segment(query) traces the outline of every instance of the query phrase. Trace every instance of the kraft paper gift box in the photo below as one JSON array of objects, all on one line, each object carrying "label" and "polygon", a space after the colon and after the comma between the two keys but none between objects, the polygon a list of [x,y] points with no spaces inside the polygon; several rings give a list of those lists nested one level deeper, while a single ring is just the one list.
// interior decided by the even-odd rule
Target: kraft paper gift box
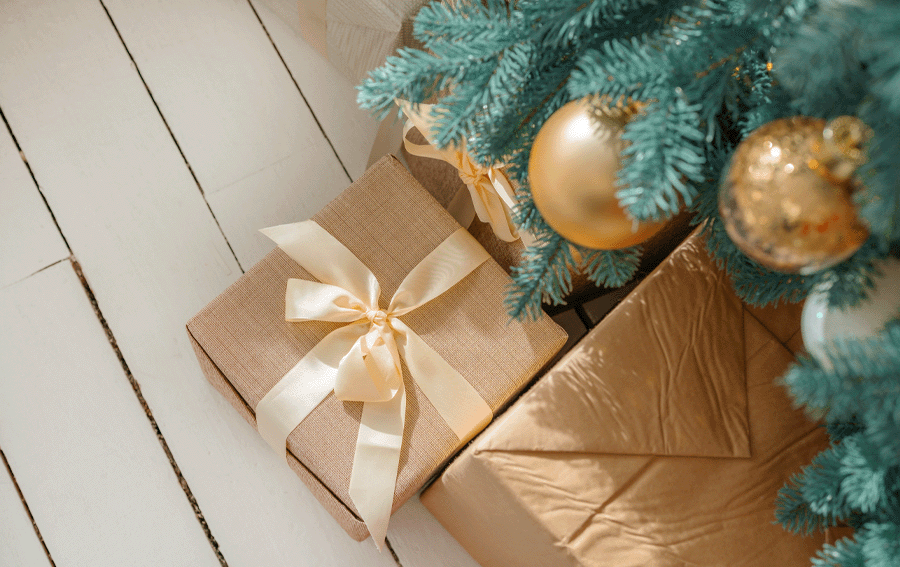
[{"label": "kraft paper gift box", "polygon": [[702,239],[692,235],[569,353],[459,455],[422,495],[422,502],[483,567],[641,566],[668,567],[691,565],[710,567],[808,565],[825,536],[799,537],[774,524],[774,503],[779,488],[828,444],[824,430],[797,410],[778,380],[794,357],[783,343],[799,329],[798,309],[749,311],[734,294],[726,278],[708,257]]},{"label": "kraft paper gift box", "polygon": [[[186,326],[205,375],[251,425],[257,426],[255,409],[267,392],[325,336],[344,324],[317,321],[285,322],[285,294],[289,278],[315,279],[277,247],[192,319]],[[490,258],[447,291],[399,318],[472,385],[493,413],[519,391],[564,344],[566,333],[546,316],[536,321],[510,323],[503,303],[509,278]],[[381,288],[381,302],[387,303],[409,271],[460,228],[394,157],[382,159],[312,219],[354,254],[376,276]],[[287,438],[287,463],[351,536],[361,541],[369,534],[348,492],[363,403],[338,401],[331,392]],[[399,508],[462,444],[421,391],[404,360],[402,368],[406,394],[406,420],[392,510]]]}]

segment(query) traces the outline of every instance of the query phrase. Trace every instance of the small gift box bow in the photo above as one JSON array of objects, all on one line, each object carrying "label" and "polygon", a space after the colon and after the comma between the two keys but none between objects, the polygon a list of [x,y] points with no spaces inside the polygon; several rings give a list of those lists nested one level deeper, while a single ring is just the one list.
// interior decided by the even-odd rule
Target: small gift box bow
[{"label": "small gift box bow", "polygon": [[348,493],[380,550],[384,541],[393,502],[404,429],[406,397],[400,359],[404,360],[417,384],[462,443],[468,440],[493,418],[490,407],[467,381],[399,318],[447,291],[490,257],[467,231],[459,228],[411,270],[400,285],[386,309],[380,308],[380,285],[370,270],[347,248],[312,220],[268,228],[261,231],[319,282],[289,279],[286,294],[286,321],[299,322],[312,320],[347,323],[321,339],[262,399],[256,407],[257,431],[278,453],[286,456],[286,438],[332,390],[339,400],[364,402]]},{"label": "small gift box bow", "polygon": [[[417,111],[408,101],[396,100],[408,119],[403,130],[404,146],[410,154],[422,157],[442,160],[453,165],[468,188],[476,214],[481,222],[489,223],[496,236],[505,242],[512,242],[521,238],[519,232],[512,220],[511,212],[515,205],[515,193],[511,184],[500,164],[489,167],[482,166],[472,159],[466,149],[465,140],[460,140],[459,144],[440,150],[434,144],[434,130],[435,120],[431,112],[433,105],[425,104],[417,104]],[[427,141],[429,145],[415,144],[407,139],[407,135],[415,126]]]}]

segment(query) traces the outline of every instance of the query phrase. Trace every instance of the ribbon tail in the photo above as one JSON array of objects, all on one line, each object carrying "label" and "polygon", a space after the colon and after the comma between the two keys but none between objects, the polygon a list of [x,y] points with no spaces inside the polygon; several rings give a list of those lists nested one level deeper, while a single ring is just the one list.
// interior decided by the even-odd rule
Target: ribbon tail
[{"label": "ribbon tail", "polygon": [[363,520],[377,548],[382,551],[392,509],[398,473],[404,427],[406,406],[405,388],[401,387],[394,398],[384,402],[368,402],[364,404],[354,457],[349,489],[349,495]]},{"label": "ribbon tail", "polygon": [[517,240],[518,236],[515,226],[512,222],[510,210],[503,199],[499,196],[494,187],[484,180],[479,187],[468,185],[478,218],[483,222],[488,223],[497,237],[503,241],[510,242]]},{"label": "ribbon tail", "polygon": [[341,361],[357,340],[366,333],[367,327],[360,325],[351,325],[336,329],[324,338],[297,363],[260,401],[255,408],[257,427],[258,431],[265,441],[282,457],[287,458],[286,447],[287,437],[306,417],[316,407],[321,403],[334,388]]},{"label": "ribbon tail", "polygon": [[[515,192],[509,180],[503,171],[496,168],[492,168],[489,173],[489,179],[497,195],[503,203],[504,207],[504,219],[506,227],[502,229],[498,232],[495,227],[495,233],[502,240],[509,242],[520,239],[521,235],[512,219],[512,211],[516,205]],[[498,224],[501,222],[498,217]],[[509,235],[509,240],[505,237]]]},{"label": "ribbon tail", "polygon": [[516,206],[515,192],[507,176],[501,171],[495,167],[490,170],[489,178],[498,196],[501,198],[508,209],[511,210]]},{"label": "ribbon tail", "polygon": [[520,230],[512,221],[511,211],[516,207],[515,191],[507,176],[501,170],[493,169],[490,175],[491,182],[499,195],[506,205],[508,209],[508,222],[511,229],[511,234],[517,238],[521,239],[523,244],[527,247],[532,247],[538,242],[532,231]]},{"label": "ribbon tail", "polygon": [[470,383],[451,366],[420,337],[401,321],[395,321],[394,326],[398,332],[398,348],[418,386],[458,438],[461,446],[489,424],[493,416],[491,408]]}]

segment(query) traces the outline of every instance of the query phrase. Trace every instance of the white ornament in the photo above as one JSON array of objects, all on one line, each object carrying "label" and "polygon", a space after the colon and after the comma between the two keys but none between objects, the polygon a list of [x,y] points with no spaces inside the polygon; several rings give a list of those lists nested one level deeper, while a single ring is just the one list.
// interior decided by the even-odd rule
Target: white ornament
[{"label": "white ornament", "polygon": [[821,285],[814,289],[804,305],[801,320],[801,329],[806,350],[826,368],[831,366],[825,355],[826,346],[838,339],[860,339],[873,337],[883,330],[886,323],[900,315],[900,260],[889,258],[878,265],[883,274],[875,279],[875,286],[869,293],[869,297],[856,306],[841,309],[829,308],[827,300],[828,285]]}]

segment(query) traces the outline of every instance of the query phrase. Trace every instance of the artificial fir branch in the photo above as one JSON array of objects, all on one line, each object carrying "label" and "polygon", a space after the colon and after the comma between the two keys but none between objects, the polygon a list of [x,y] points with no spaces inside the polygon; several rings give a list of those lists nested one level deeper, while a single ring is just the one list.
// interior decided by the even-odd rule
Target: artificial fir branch
[{"label": "artificial fir branch", "polygon": [[776,519],[786,529],[794,533],[805,535],[836,525],[843,517],[844,507],[830,504],[840,490],[840,477],[833,471],[841,463],[834,446],[820,453],[799,473],[793,476],[788,483],[779,492],[776,502]]},{"label": "artificial fir branch", "polygon": [[885,523],[873,523],[864,526],[865,536],[862,541],[862,554],[867,566],[890,566],[900,565],[900,521],[891,524]]},{"label": "artificial fir branch", "polygon": [[621,287],[630,280],[638,270],[642,249],[639,245],[633,247],[615,250],[595,250],[582,247],[577,248],[582,257],[580,268],[592,282],[599,286],[610,287]]},{"label": "artificial fir branch", "polygon": [[[621,285],[635,272],[640,250],[594,251],[579,248],[580,266],[571,246],[544,222],[529,195],[528,168],[531,146],[543,123],[566,102],[583,97],[641,100],[647,107],[626,125],[624,137],[629,143],[618,176],[620,201],[636,219],[665,218],[686,207],[703,227],[709,250],[729,275],[740,298],[753,305],[803,300],[817,284],[828,285],[831,306],[855,304],[869,292],[879,259],[900,250],[900,192],[897,185],[900,142],[900,4],[894,0],[666,0],[457,0],[452,8],[434,4],[419,11],[414,31],[429,51],[404,50],[370,75],[360,91],[360,104],[384,116],[398,97],[415,102],[436,102],[439,146],[465,139],[472,156],[485,165],[502,162],[520,187],[514,221],[539,237],[516,268],[507,303],[511,316],[538,316],[541,301],[561,302],[571,288],[571,271],[580,267],[599,285]],[[900,564],[900,345],[900,323],[894,321],[874,340],[832,346],[827,367],[803,356],[784,379],[797,401],[823,414],[834,444],[780,492],[779,520],[792,531],[809,532],[842,520],[856,528],[855,536],[824,547],[812,563],[819,566],[870,567]],[[868,162],[857,172],[865,188],[856,194],[861,216],[869,223],[871,237],[855,255],[838,265],[807,276],[770,271],[739,251],[727,234],[718,211],[718,184],[739,141],[771,120],[798,114],[827,118],[855,113],[873,129]]]},{"label": "artificial fir branch", "polygon": [[[481,164],[506,163],[510,174],[528,192],[527,167],[533,138],[550,115],[568,101],[588,94],[647,101],[646,111],[627,124],[624,138],[629,141],[619,174],[620,201],[636,219],[665,219],[699,199],[716,200],[717,183],[709,183],[710,155],[731,152],[737,139],[766,121],[790,114],[787,92],[771,79],[772,55],[777,52],[776,71],[781,64],[792,77],[813,77],[787,84],[800,90],[794,95],[803,107],[804,93],[822,93],[822,82],[809,67],[802,36],[790,50],[782,48],[792,40],[800,20],[814,12],[815,3],[808,0],[687,1],[597,0],[592,2],[523,0],[515,4],[494,0],[487,2],[460,2],[453,8],[435,4],[423,9],[416,20],[415,31],[431,52],[405,50],[371,75],[361,89],[360,104],[385,114],[396,96],[415,102],[438,99],[434,112],[438,118],[437,144],[443,147],[464,137],[471,153]],[[765,270],[742,255],[722,232],[709,247],[734,277],[741,297],[755,304],[801,300],[818,281],[835,281],[832,295],[837,303],[853,303],[866,292],[853,282],[868,281],[872,260],[887,253],[899,230],[900,198],[893,188],[861,203],[877,234],[867,250],[836,270],[811,277],[786,276]],[[884,186],[900,153],[900,125],[893,114],[872,140],[888,157],[873,160],[867,174]],[[899,62],[884,49],[870,48],[887,85],[895,85]],[[791,71],[791,51],[803,67],[799,73]],[[537,301],[540,294],[519,293],[516,298]],[[847,95],[836,93],[849,109]],[[837,30],[835,44],[847,33]],[[872,121],[884,116],[872,110]]]},{"label": "artificial fir branch", "polygon": [[900,245],[900,191],[897,186],[896,161],[900,155],[900,113],[889,113],[884,110],[892,103],[900,104],[900,90],[892,99],[864,100],[859,109],[860,117],[873,128],[874,134],[869,144],[869,161],[860,168],[860,177],[867,186],[867,192],[856,194],[861,214],[867,221],[874,238],[873,245],[883,252],[892,248],[896,250]]},{"label": "artificial fir branch", "polygon": [[614,23],[630,27],[633,33],[641,33],[637,30],[659,28],[654,22],[665,21],[671,13],[671,6],[654,0],[604,0],[586,3],[582,0],[561,0],[550,3],[538,0],[523,0],[517,7],[526,20],[546,22],[535,38],[546,46],[561,47],[583,43],[585,31],[590,30],[591,40],[596,41],[598,37],[615,29]]},{"label": "artificial fir branch", "polygon": [[657,220],[670,217],[678,212],[683,204],[690,206],[697,195],[694,183],[702,179],[704,159],[701,144],[704,134],[696,127],[700,122],[700,105],[690,105],[677,88],[673,97],[649,104],[643,115],[635,117],[627,124],[622,138],[630,143],[624,150],[622,156],[623,166],[619,174],[620,189],[617,193],[620,202],[639,220]]},{"label": "artificial fir branch", "polygon": [[819,555],[820,565],[896,565],[900,558],[900,544],[895,536],[900,533],[900,317],[888,323],[883,331],[874,338],[841,340],[827,347],[825,363],[803,355],[783,379],[797,402],[824,416],[832,436],[832,446],[820,454],[781,490],[778,501],[777,519],[787,529],[801,533],[831,525],[841,519],[857,528],[854,539],[825,547]]},{"label": "artificial fir branch", "polygon": [[834,442],[838,442],[849,436],[859,432],[863,430],[863,427],[853,419],[845,421],[837,420],[832,420],[826,423],[826,427],[829,438]]},{"label": "artificial fir branch", "polygon": [[840,540],[833,545],[825,544],[822,549],[818,551],[816,557],[812,560],[813,567],[865,567],[866,563],[862,546],[858,541],[851,539],[845,538]]},{"label": "artificial fir branch", "polygon": [[[454,8],[438,2],[427,4],[421,8],[415,21],[414,34],[426,47],[439,46],[443,43],[459,42],[493,47],[499,44],[512,45],[518,42],[520,30],[511,20],[520,14],[515,11],[510,11],[506,2],[492,1],[474,4],[460,3]],[[506,20],[508,25],[499,26],[494,23],[499,19]]]},{"label": "artificial fir branch", "polygon": [[521,263],[512,269],[512,285],[507,301],[508,309],[512,317],[519,319],[525,318],[536,319],[542,314],[540,306],[541,302],[556,304],[564,303],[564,298],[572,289],[571,273],[576,264],[570,243],[555,232],[541,236],[535,246],[526,247]]},{"label": "artificial fir branch", "polygon": [[828,421],[845,422],[856,416],[855,421],[864,423],[870,412],[883,413],[893,421],[892,427],[900,434],[900,341],[900,318],[886,325],[884,331],[874,338],[840,340],[826,347],[827,366],[811,356],[801,356],[784,377],[784,382],[792,392],[797,403],[812,408],[820,408],[828,410],[825,416]]},{"label": "artificial fir branch", "polygon": [[842,476],[840,488],[845,498],[847,507],[865,514],[871,514],[883,507],[888,507],[890,496],[887,484],[887,476],[889,468],[880,467],[878,463],[874,463],[868,459],[860,442],[861,433],[847,438],[838,445],[846,449],[840,464],[839,471]]},{"label": "artificial fir branch", "polygon": [[[637,100],[650,100],[669,85],[672,70],[665,53],[635,37],[628,40],[609,40],[597,48],[587,51],[579,60],[577,67],[572,73],[568,86],[569,93],[573,99],[591,95],[604,95],[613,100],[617,100],[624,97],[631,97]],[[607,79],[615,77],[613,81]]]}]

